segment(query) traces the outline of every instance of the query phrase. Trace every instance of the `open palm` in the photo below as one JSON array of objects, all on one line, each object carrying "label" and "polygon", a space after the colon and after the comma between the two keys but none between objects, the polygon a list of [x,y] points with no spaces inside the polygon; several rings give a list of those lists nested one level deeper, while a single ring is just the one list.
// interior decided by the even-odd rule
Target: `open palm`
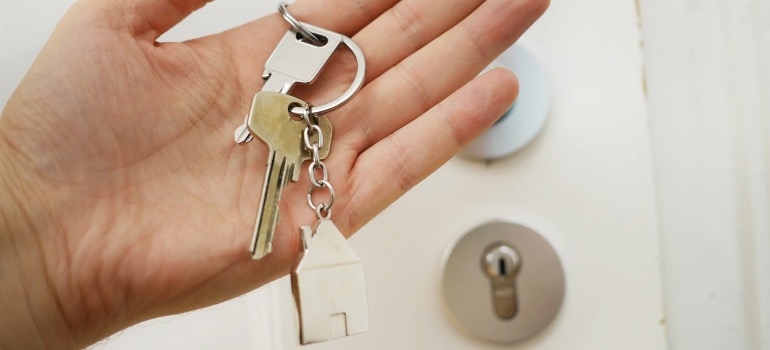
[{"label": "open palm", "polygon": [[[299,226],[312,224],[315,216],[304,201],[309,185],[307,174],[284,190],[273,253],[266,258],[252,262],[248,251],[265,170],[266,146],[259,141],[237,146],[232,139],[233,130],[242,122],[255,92],[261,88],[263,64],[288,27],[278,13],[223,33],[183,43],[157,43],[156,38],[206,2],[202,0],[140,0],[118,1],[82,0],[71,9],[8,104],[0,121],[1,146],[26,180],[22,195],[31,211],[47,213],[33,224],[45,259],[46,274],[68,327],[75,331],[73,343],[82,346],[144,319],[206,306],[246,292],[287,273],[298,252]],[[473,79],[494,57],[511,45],[546,8],[546,0],[330,0],[316,1],[304,0],[289,7],[297,19],[353,37],[367,57],[366,86],[348,105],[328,115],[335,129],[331,153],[326,162],[337,193],[333,221],[348,236],[455,154],[461,147],[494,122],[515,97],[516,82],[511,74],[500,69]],[[341,49],[315,85],[297,90],[299,97],[314,103],[326,102],[345,90],[355,71],[355,59]]]}]

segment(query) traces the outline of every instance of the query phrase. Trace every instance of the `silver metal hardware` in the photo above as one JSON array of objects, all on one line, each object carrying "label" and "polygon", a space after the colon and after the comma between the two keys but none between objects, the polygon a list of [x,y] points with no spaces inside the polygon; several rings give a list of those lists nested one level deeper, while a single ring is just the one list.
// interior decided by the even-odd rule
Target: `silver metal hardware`
[{"label": "silver metal hardware", "polygon": [[[251,110],[244,123],[235,133],[236,143],[247,142],[255,135],[269,146],[266,174],[250,250],[253,259],[260,259],[271,252],[273,236],[279,217],[279,206],[283,188],[289,180],[296,182],[299,178],[299,168],[304,160],[313,159],[309,167],[311,187],[307,195],[308,204],[316,213],[318,220],[314,227],[300,227],[302,251],[292,271],[292,288],[300,319],[300,343],[305,344],[368,331],[369,325],[365,275],[363,265],[339,230],[330,219],[336,196],[329,179],[327,167],[322,160],[329,154],[332,132],[331,123],[321,114],[337,108],[348,101],[362,87],[365,73],[365,64],[362,51],[351,39],[298,21],[289,14],[286,3],[281,2],[279,10],[294,29],[288,31],[267,61],[263,75],[266,80],[262,91],[255,95]],[[357,73],[350,88],[341,96],[329,103],[313,108],[307,103],[288,95],[295,82],[312,83],[340,42],[348,45],[358,60]],[[314,203],[313,196],[317,189],[326,189],[329,193],[329,202]],[[293,119],[291,114],[302,115],[302,120]],[[317,170],[321,171],[322,179],[316,179]],[[304,37],[299,39],[297,32]]]},{"label": "silver metal hardware", "polygon": [[[330,141],[321,127],[317,124],[319,117],[311,112],[311,108],[308,104],[303,111],[303,119],[306,124],[302,137],[305,150],[311,153],[314,160],[309,167],[311,186],[307,196],[307,202],[316,213],[318,220],[314,228],[305,226],[301,228],[302,253],[292,271],[292,289],[297,306],[300,320],[300,342],[304,344],[318,342],[368,331],[369,325],[365,275],[363,265],[341,233],[330,219],[336,195],[328,177],[327,167],[321,160],[319,150],[327,146]],[[318,189],[327,189],[330,196],[329,203],[323,202],[317,205],[313,203],[313,194]],[[322,170],[323,179],[317,180],[315,174],[316,169]]]},{"label": "silver metal hardware", "polygon": [[[314,210],[318,210],[319,207],[323,208],[324,211],[330,211],[332,208],[335,201],[336,196],[333,188],[330,183],[326,180],[317,180],[320,186],[316,187],[315,185],[311,186],[308,192],[307,197],[307,201],[310,207]],[[318,205],[314,205],[312,197],[316,189],[328,189],[330,195],[330,199],[329,203],[322,202]]]},{"label": "silver metal hardware", "polygon": [[[270,75],[263,87],[263,91],[275,91],[288,94],[295,83],[312,84],[319,75],[333,53],[340,45],[345,37],[343,35],[307,24],[302,24],[315,33],[326,38],[327,42],[322,46],[315,46],[297,39],[297,31],[289,30],[278,44],[265,64],[265,69]],[[299,111],[294,113],[300,116],[303,112]]]},{"label": "silver metal hardware", "polygon": [[[358,93],[363,86],[365,77],[365,59],[363,52],[357,44],[351,39],[348,37],[344,36],[342,41],[353,53],[357,62],[357,67],[356,76],[347,90],[337,98],[329,102],[313,107],[311,111],[315,114],[325,114],[334,110],[344,105]],[[296,106],[292,111],[292,113],[299,114],[301,112]],[[304,24],[311,29],[315,27]]]},{"label": "silver metal hardware", "polygon": [[363,264],[342,234],[330,220],[319,220],[314,228],[305,226],[301,228],[302,253],[292,271],[292,290],[298,311],[300,323],[300,343],[305,344],[324,341],[331,339],[365,332],[369,330],[369,317],[365,275]]},{"label": "silver metal hardware", "polygon": [[496,242],[486,249],[481,257],[482,269],[487,275],[490,281],[494,312],[501,319],[508,320],[513,318],[516,314],[518,310],[518,301],[517,299],[515,281],[521,266],[521,260],[518,253],[512,247],[501,242]]},{"label": "silver metal hardware", "polygon": [[279,3],[278,10],[279,12],[290,25],[293,29],[313,44],[317,46],[321,46],[323,44],[319,38],[314,34],[305,28],[304,25],[295,19],[288,10],[288,6],[287,3],[283,1]]},{"label": "silver metal hardware", "polygon": [[444,266],[442,287],[448,308],[456,323],[473,335],[491,342],[507,344],[521,342],[534,336],[547,327],[558,314],[565,294],[565,277],[561,263],[553,247],[540,235],[526,226],[504,222],[493,222],[475,228],[462,237],[451,249]]},{"label": "silver metal hardware", "polygon": [[[340,107],[346,103],[362,88],[365,77],[365,59],[362,50],[353,40],[345,36],[320,28],[305,23],[299,22],[305,28],[316,34],[326,38],[326,43],[319,47],[297,39],[297,32],[291,28],[284,36],[265,64],[265,71],[262,76],[268,76],[261,91],[273,91],[288,94],[296,83],[310,84],[315,81],[332,54],[341,44],[345,44],[353,53],[357,61],[357,68],[356,75],[348,89],[341,95],[330,102],[312,108],[312,114],[325,114]],[[240,143],[249,141],[248,129],[243,125],[235,130],[235,142]],[[304,106],[297,106],[291,109],[292,114],[302,115]]]},{"label": "silver metal hardware", "polygon": [[[265,81],[261,91],[270,91],[288,94],[297,83],[310,84],[316,80],[331,56],[344,40],[342,35],[321,28],[305,25],[326,38],[326,43],[321,46],[315,46],[297,39],[295,31],[289,30],[282,38],[266,62],[263,74]],[[248,142],[250,134],[245,123],[235,130],[235,139],[237,143]],[[297,115],[302,115],[300,111]]]},{"label": "silver metal hardware", "polygon": [[[333,187],[329,181],[328,169],[321,159],[319,150],[325,146],[324,141],[324,132],[316,123],[318,118],[311,112],[312,107],[308,104],[303,111],[303,119],[307,125],[303,133],[303,139],[305,150],[311,153],[311,157],[312,161],[308,168],[311,185],[307,195],[307,201],[309,205],[316,213],[319,220],[329,220],[331,217],[331,211],[335,201],[336,195]],[[316,206],[313,201],[313,194],[318,189],[327,189],[330,197],[329,203],[322,202]],[[323,178],[319,180],[316,179],[315,172],[316,169],[321,169]],[[311,141],[311,137],[315,135],[315,141]]]}]

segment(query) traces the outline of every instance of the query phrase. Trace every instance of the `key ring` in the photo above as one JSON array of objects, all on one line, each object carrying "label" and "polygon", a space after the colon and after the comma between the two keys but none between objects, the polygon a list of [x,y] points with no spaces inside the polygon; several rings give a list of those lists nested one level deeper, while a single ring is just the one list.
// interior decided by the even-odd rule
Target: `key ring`
[{"label": "key ring", "polygon": [[[324,114],[334,110],[340,107],[349,101],[362,88],[365,77],[365,58],[361,49],[353,40],[346,36],[342,35],[342,41],[353,53],[357,62],[357,68],[356,75],[349,88],[339,97],[327,103],[312,107],[312,110],[306,111],[306,107],[298,106],[294,107],[289,111],[296,115],[302,115],[307,112],[311,114]],[[279,10],[283,16],[290,25],[295,34],[299,33],[306,39],[314,42],[315,45],[320,46],[324,45],[313,32],[323,32],[324,30],[303,22],[297,21],[289,12],[286,3],[282,1],[279,5]]]},{"label": "key ring", "polygon": [[300,33],[305,39],[309,41],[313,44],[317,46],[322,46],[323,44],[319,38],[314,34],[306,29],[302,23],[297,20],[292,16],[288,10],[288,6],[286,2],[282,1],[278,5],[278,10],[284,18],[296,32]]},{"label": "key ring", "polygon": [[[354,95],[360,91],[363,86],[365,75],[365,60],[363,52],[357,44],[353,40],[346,36],[343,36],[342,41],[353,53],[356,59],[357,65],[356,75],[348,89],[341,95],[337,98],[327,103],[311,107],[311,114],[324,114],[334,110],[340,107],[349,101]],[[295,106],[289,111],[296,115],[303,115],[305,112],[305,107],[301,106]],[[306,23],[302,23],[306,28],[316,28]]]},{"label": "key ring", "polygon": [[[310,114],[324,114],[334,110],[340,107],[349,101],[362,87],[364,82],[366,65],[365,58],[361,49],[353,40],[346,36],[342,36],[342,43],[346,45],[353,53],[356,59],[357,65],[356,75],[352,82],[350,87],[340,96],[330,102],[311,107]],[[295,106],[289,111],[296,115],[303,115],[305,112],[305,107],[301,106]],[[313,31],[318,31],[320,28],[315,27],[306,23],[300,22],[305,28],[309,28]]]}]

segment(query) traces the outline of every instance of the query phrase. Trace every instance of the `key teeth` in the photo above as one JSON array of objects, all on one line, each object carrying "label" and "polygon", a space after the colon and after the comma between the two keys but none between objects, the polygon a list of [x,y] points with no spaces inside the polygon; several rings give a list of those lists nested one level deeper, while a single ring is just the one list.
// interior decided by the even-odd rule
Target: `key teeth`
[{"label": "key teeth", "polygon": [[292,164],[290,167],[289,171],[291,172],[291,178],[290,176],[291,182],[298,183],[301,173],[295,166],[295,164]]},{"label": "key teeth", "polygon": [[259,251],[256,248],[250,251],[252,259],[253,260],[260,260],[268,255],[272,252],[272,244],[267,244],[267,245],[264,250],[264,252]]}]

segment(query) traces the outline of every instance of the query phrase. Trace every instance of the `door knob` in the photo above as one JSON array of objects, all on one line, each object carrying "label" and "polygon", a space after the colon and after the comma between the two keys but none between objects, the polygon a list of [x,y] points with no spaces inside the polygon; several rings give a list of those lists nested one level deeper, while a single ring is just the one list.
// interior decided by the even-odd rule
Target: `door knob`
[{"label": "door knob", "polygon": [[548,78],[533,52],[518,44],[513,46],[498,57],[486,70],[501,67],[511,70],[517,76],[519,83],[519,94],[514,103],[491,128],[471,143],[461,152],[461,156],[472,159],[487,160],[493,160],[507,156],[520,150],[532,142],[542,130],[548,117],[550,106],[550,96]]}]

